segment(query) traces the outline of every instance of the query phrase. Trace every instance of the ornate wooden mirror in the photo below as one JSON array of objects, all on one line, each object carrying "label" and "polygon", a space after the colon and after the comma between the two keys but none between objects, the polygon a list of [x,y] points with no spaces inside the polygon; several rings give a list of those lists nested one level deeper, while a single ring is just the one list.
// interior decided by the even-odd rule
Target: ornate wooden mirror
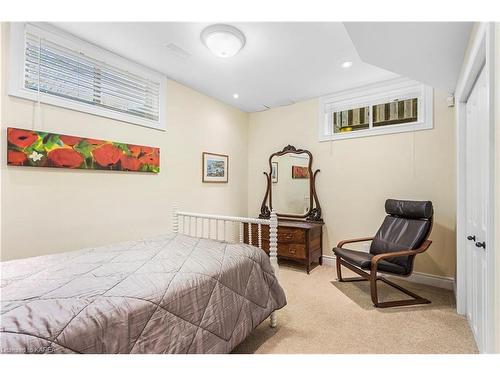
[{"label": "ornate wooden mirror", "polygon": [[272,154],[269,158],[269,172],[264,172],[267,182],[267,189],[261,207],[260,218],[269,218],[272,208],[276,210],[278,217],[319,222],[323,222],[321,213],[321,209],[316,192],[315,185],[316,174],[321,171],[318,168],[313,174],[312,167],[313,157],[310,151],[301,149],[296,149],[294,146],[288,145],[281,150]]}]

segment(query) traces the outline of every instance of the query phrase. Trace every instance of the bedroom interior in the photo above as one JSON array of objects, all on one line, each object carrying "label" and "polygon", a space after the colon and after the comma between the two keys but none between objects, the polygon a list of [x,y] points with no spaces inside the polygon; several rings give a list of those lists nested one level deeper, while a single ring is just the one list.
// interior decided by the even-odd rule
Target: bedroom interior
[{"label": "bedroom interior", "polygon": [[[128,22],[0,21],[0,204],[1,288],[0,355],[17,354],[226,354],[237,355],[282,354],[500,354],[500,272],[498,167],[500,134],[498,109],[500,24],[491,22],[233,22]],[[393,48],[379,49],[381,41],[390,40]]]}]

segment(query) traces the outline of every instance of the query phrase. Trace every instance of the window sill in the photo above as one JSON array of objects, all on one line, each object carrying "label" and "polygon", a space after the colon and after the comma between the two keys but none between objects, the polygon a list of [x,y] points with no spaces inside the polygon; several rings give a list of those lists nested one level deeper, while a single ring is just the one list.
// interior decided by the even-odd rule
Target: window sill
[{"label": "window sill", "polygon": [[354,131],[342,133],[338,133],[331,135],[325,135],[321,136],[319,140],[320,142],[333,141],[366,137],[384,135],[401,133],[405,132],[409,132],[433,129],[433,125],[431,121],[431,123],[418,123],[395,125],[388,125],[382,128],[374,129],[375,128],[370,129]]}]

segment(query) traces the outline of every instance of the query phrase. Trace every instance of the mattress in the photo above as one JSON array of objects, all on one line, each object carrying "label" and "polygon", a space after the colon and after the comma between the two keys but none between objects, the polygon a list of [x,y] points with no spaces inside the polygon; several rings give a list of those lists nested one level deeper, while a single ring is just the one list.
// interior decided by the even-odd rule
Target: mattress
[{"label": "mattress", "polygon": [[247,337],[249,333],[274,311],[286,305],[285,295],[275,276],[268,257],[265,252],[253,246],[201,239],[179,234],[168,234],[161,236],[102,247],[11,261],[1,263],[1,301],[0,352],[5,353],[228,353]]}]

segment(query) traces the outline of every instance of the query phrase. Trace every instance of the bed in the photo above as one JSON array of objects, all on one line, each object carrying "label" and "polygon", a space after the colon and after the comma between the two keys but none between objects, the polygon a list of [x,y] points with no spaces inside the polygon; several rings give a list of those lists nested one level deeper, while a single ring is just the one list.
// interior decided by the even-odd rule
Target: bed
[{"label": "bed", "polygon": [[[1,353],[228,353],[246,338],[251,331],[269,317],[271,328],[277,325],[276,311],[286,305],[285,295],[277,279],[277,219],[275,214],[268,220],[189,213],[173,210],[173,231],[169,234],[102,247],[11,261],[2,263],[0,349]],[[243,243],[243,223],[259,226],[258,244],[262,246],[261,225],[270,225],[270,257],[260,248]]]}]

